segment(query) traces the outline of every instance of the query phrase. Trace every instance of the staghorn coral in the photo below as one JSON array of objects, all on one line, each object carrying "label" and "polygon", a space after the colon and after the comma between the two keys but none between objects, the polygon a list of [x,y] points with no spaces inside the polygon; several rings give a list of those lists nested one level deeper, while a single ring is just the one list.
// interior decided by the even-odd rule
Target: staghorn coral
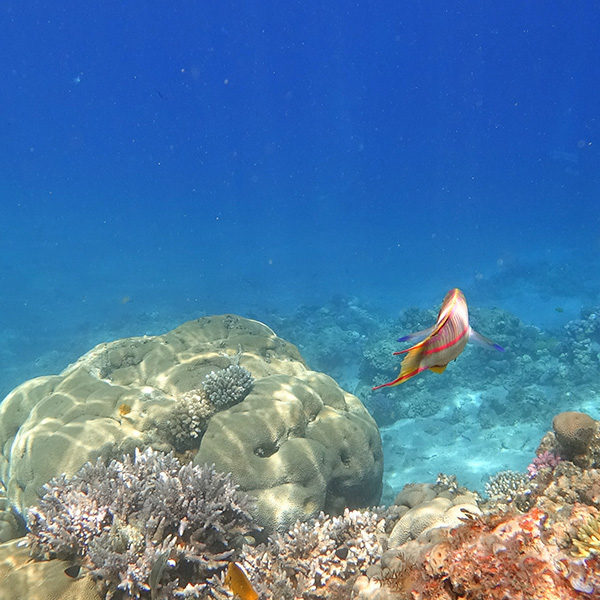
[{"label": "staghorn coral", "polygon": [[236,364],[233,364],[225,369],[217,371],[213,371],[206,375],[202,383],[204,389],[208,398],[217,410],[221,410],[239,403],[247,396],[252,386],[254,380],[250,372],[243,367]]},{"label": "staghorn coral", "polygon": [[249,502],[246,496],[238,491],[228,475],[222,474],[207,466],[182,465],[172,454],[164,454],[148,449],[106,465],[99,459],[95,464],[87,463],[73,478],[59,477],[44,486],[45,493],[38,507],[29,510],[29,538],[34,554],[39,557],[78,560],[92,575],[108,599],[120,590],[132,598],[166,599],[202,591],[207,585],[206,581],[234,554],[241,537],[250,530]]},{"label": "staghorn coral", "polygon": [[386,512],[346,510],[342,516],[330,517],[323,514],[310,523],[297,522],[290,531],[284,534],[275,534],[268,543],[255,548],[245,548],[251,579],[262,598],[281,600],[332,598],[349,598],[355,579],[366,571],[379,557],[383,549]]}]

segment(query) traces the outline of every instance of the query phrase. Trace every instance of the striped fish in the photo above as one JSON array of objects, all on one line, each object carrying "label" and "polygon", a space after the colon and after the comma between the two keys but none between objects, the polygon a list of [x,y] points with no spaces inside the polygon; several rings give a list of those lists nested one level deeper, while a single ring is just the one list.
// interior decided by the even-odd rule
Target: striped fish
[{"label": "striped fish", "polygon": [[406,354],[401,364],[401,370],[399,376],[393,381],[374,387],[373,390],[399,385],[418,374],[428,369],[441,374],[450,362],[458,357],[464,349],[468,341],[474,342],[486,348],[503,351],[502,347],[474,331],[469,325],[468,308],[464,295],[457,287],[448,292],[442,304],[435,325],[427,329],[402,337],[398,341],[414,341],[418,343],[406,350],[394,353],[394,355]]}]

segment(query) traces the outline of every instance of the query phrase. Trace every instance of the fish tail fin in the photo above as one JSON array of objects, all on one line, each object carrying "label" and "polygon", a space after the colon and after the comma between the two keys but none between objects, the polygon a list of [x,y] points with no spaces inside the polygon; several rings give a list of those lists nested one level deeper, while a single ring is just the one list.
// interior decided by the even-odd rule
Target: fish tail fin
[{"label": "fish tail fin", "polygon": [[493,349],[499,351],[504,352],[504,348],[494,342],[488,338],[480,334],[471,328],[470,327],[469,336],[469,341],[474,343],[479,346],[480,346],[489,350]]}]

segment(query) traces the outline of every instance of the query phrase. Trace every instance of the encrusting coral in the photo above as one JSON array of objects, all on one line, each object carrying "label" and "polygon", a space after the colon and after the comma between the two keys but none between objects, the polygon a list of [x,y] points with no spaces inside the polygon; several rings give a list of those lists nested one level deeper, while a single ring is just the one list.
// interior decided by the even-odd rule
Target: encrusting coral
[{"label": "encrusting coral", "polygon": [[[600,587],[600,563],[595,556],[583,562],[574,558],[556,544],[563,522],[552,523],[544,511],[534,508],[524,514],[506,513],[492,513],[467,519],[464,523],[429,543],[412,541],[399,548],[391,550],[382,556],[379,573],[370,573],[378,585],[370,585],[364,580],[357,581],[356,591],[360,600],[452,600],[460,598],[483,600],[507,599],[526,600],[571,600],[595,597]],[[566,515],[567,522],[574,517]]]},{"label": "encrusting coral", "polygon": [[206,582],[232,558],[251,529],[250,502],[233,484],[229,475],[222,474],[207,466],[182,465],[174,456],[147,449],[106,465],[99,459],[95,464],[87,463],[73,478],[59,477],[44,486],[45,493],[37,507],[31,509],[29,515],[29,540],[34,554],[39,557],[68,559],[81,563],[90,573],[108,599],[120,590],[132,598],[166,599],[199,593],[209,586]]}]

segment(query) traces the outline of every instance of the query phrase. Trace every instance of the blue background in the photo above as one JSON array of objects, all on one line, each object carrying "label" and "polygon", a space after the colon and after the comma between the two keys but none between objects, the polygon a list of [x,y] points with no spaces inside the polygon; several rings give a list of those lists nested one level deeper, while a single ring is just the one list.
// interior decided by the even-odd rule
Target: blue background
[{"label": "blue background", "polygon": [[395,315],[410,304],[437,308],[447,289],[459,285],[480,306],[500,306],[541,327],[560,327],[585,304],[598,301],[600,149],[598,112],[600,12],[595,2],[226,2],[222,1],[128,2],[7,2],[0,9],[0,309],[2,392],[32,375],[58,371],[95,343],[124,335],[159,333],[187,319],[211,313],[262,314],[291,311],[301,304],[319,305],[336,294],[357,297]]}]

